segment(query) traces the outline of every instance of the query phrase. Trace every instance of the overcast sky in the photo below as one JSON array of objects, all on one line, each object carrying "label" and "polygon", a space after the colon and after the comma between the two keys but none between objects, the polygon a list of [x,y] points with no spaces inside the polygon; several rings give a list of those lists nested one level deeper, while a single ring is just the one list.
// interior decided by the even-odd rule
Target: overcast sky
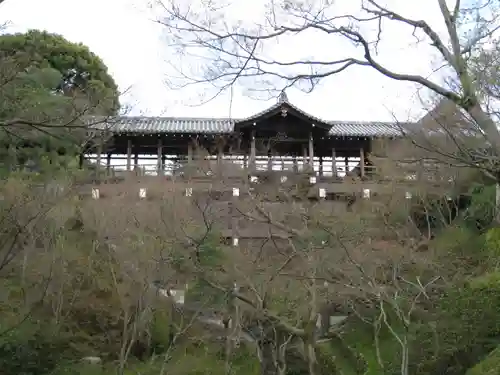
[{"label": "overcast sky", "polygon": [[[274,103],[274,100],[267,102],[250,99],[237,90],[231,107],[228,95],[203,106],[193,107],[196,103],[194,90],[174,91],[168,89],[163,82],[172,72],[165,60],[176,61],[177,55],[168,47],[162,34],[163,28],[149,20],[149,15],[129,0],[8,0],[0,6],[0,20],[11,22],[11,31],[22,31],[30,28],[41,29],[61,34],[71,41],[84,43],[104,60],[114,78],[122,90],[131,89],[126,101],[132,105],[134,114],[207,117],[230,115],[234,117],[248,116]],[[390,80],[367,68],[355,68],[324,81],[313,93],[304,94],[296,90],[289,90],[287,94],[291,102],[314,115],[330,120],[392,120],[395,112],[400,120],[405,120],[409,114],[415,116],[421,111],[421,106],[415,95],[415,87]],[[431,71],[433,62],[428,55],[429,48],[416,45],[408,32],[394,28],[386,42],[382,59],[396,69],[425,75]],[[322,55],[348,47],[345,43],[322,40],[295,39],[280,44],[279,51],[285,55],[296,54],[300,51],[301,56]],[[442,27],[436,0],[387,0],[403,7],[404,13],[415,18],[425,18],[432,24]],[[254,14],[262,0],[233,0],[237,11],[232,15],[239,20]]]}]

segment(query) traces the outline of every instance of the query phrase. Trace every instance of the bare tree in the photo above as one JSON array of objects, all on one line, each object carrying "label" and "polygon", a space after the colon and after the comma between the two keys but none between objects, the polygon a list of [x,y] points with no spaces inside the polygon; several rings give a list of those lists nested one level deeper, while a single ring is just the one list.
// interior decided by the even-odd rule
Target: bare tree
[{"label": "bare tree", "polygon": [[64,181],[60,179],[51,186],[40,181],[33,181],[22,174],[16,174],[3,181],[0,187],[2,202],[0,209],[1,222],[0,241],[0,274],[3,281],[5,295],[1,302],[3,311],[11,311],[18,308],[14,321],[7,321],[0,332],[1,335],[16,329],[26,321],[30,319],[46,306],[52,306],[56,323],[61,319],[61,306],[68,302],[60,297],[65,278],[59,256],[61,241],[61,232],[65,229],[72,210],[68,209],[69,203],[76,193],[75,188],[68,179]]},{"label": "bare tree", "polygon": [[[287,181],[279,183],[270,179],[262,181],[253,188],[241,186],[242,198],[232,200],[233,214],[224,213],[227,224],[236,225],[242,237],[234,249],[223,250],[224,258],[217,272],[211,268],[209,272],[194,261],[191,272],[202,277],[215,289],[229,293],[239,302],[243,320],[258,322],[257,340],[263,374],[280,372],[286,365],[283,348],[294,348],[302,354],[311,375],[319,373],[317,357],[320,339],[327,339],[329,334],[322,336],[319,317],[330,304],[344,306],[344,313],[357,313],[368,305],[380,313],[379,324],[385,325],[384,329],[393,329],[395,325],[410,325],[413,311],[425,295],[427,289],[435,280],[420,281],[422,270],[432,268],[429,252],[418,253],[419,245],[426,233],[419,230],[412,221],[403,185],[394,184],[395,195],[363,200],[357,192],[357,200],[347,212],[342,210],[348,205],[337,202],[308,202],[301,184],[302,177],[287,176]],[[411,345],[408,332],[393,331],[401,346],[401,374],[407,374],[409,370],[408,353]],[[212,222],[219,223],[223,220],[222,213],[205,208],[218,206],[216,202],[211,202],[203,195],[193,198],[196,207],[204,207],[205,218],[212,216]],[[385,307],[398,317],[397,321],[383,320]],[[409,268],[419,276],[413,280],[407,279]],[[217,225],[207,225],[204,230],[217,232]],[[329,315],[323,316],[323,325],[328,325]],[[237,289],[231,289],[231,280],[237,285]],[[191,246],[201,246],[196,239]],[[354,182],[352,189],[357,190]]]},{"label": "bare tree", "polygon": [[[187,5],[176,0],[154,2],[155,10],[160,13],[157,21],[165,26],[169,35],[183,49],[183,53],[197,55],[203,69],[203,76],[193,75],[185,71],[180,72],[185,84],[210,83],[222,91],[239,82],[265,88],[278,93],[286,87],[299,83],[305,83],[309,92],[323,79],[342,72],[352,66],[362,66],[373,69],[390,79],[409,82],[427,89],[445,103],[449,102],[454,104],[447,108],[448,112],[463,111],[470,119],[471,126],[497,150],[500,146],[500,135],[494,121],[486,107],[473,68],[475,59],[491,40],[497,37],[500,25],[498,15],[498,3],[490,0],[480,0],[472,2],[436,0],[436,11],[445,28],[444,32],[434,26],[432,22],[399,13],[395,7],[377,0],[363,0],[350,4],[326,1],[268,1],[262,13],[262,19],[256,19],[251,22],[231,21],[231,7],[222,2],[203,2]],[[395,27],[412,31],[418,43],[423,45],[430,44],[441,61],[436,79],[416,74],[401,73],[381,63],[378,47],[384,40],[386,33],[395,31]],[[292,41],[294,37],[302,34],[326,36],[333,46],[339,37],[351,42],[357,49],[355,56],[346,56],[336,60],[317,61],[308,57],[290,61],[272,52],[272,47],[284,37]]]},{"label": "bare tree", "polygon": [[[261,364],[261,374],[284,374],[291,351],[299,353],[311,375],[320,373],[318,357],[322,342],[342,334],[335,323],[328,328],[331,313],[352,319],[358,316],[378,330],[389,330],[401,346],[401,374],[408,374],[411,339],[410,329],[413,313],[423,313],[419,306],[437,280],[431,251],[420,244],[428,238],[427,227],[419,228],[410,214],[411,202],[406,193],[410,190],[426,202],[426,194],[441,196],[441,191],[431,192],[429,186],[419,186],[393,178],[385,194],[363,199],[359,184],[346,182],[346,187],[355,198],[348,210],[346,202],[307,200],[312,188],[306,176],[289,174],[286,180],[274,180],[272,175],[260,175],[258,183],[247,183],[238,167],[219,162],[217,168],[208,161],[194,164],[181,180],[156,190],[150,188],[140,204],[132,206],[126,203],[139,197],[108,198],[102,201],[90,202],[100,214],[95,216],[109,221],[108,240],[115,242],[117,249],[127,249],[125,258],[129,260],[138,249],[159,268],[163,283],[171,289],[189,285],[184,308],[185,313],[192,303],[200,314],[196,321],[206,323],[213,337],[223,336],[225,341],[226,371],[231,372],[231,354],[238,342],[254,350]],[[139,248],[129,251],[136,233],[131,224],[141,232]],[[213,188],[197,189],[197,180],[202,187],[207,178],[211,179]],[[113,206],[114,215],[103,214]],[[374,320],[368,312],[377,312]]]}]

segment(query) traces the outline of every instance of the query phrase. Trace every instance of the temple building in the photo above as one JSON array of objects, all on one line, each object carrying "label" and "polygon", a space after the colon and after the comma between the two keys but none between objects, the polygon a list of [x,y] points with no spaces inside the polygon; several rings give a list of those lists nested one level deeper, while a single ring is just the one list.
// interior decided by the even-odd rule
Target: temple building
[{"label": "temple building", "polygon": [[309,171],[321,178],[333,178],[342,177],[352,170],[361,178],[370,174],[370,164],[368,156],[376,139],[391,139],[401,136],[401,124],[378,122],[343,122],[321,119],[305,112],[290,102],[283,92],[274,105],[250,117],[238,119],[223,118],[137,117],[126,116],[109,119],[99,127],[106,129],[107,136],[98,146],[95,158],[99,164],[105,166],[109,169],[130,171],[141,169],[145,174],[160,175],[173,175],[196,158],[197,150],[205,149],[205,159],[230,161],[250,171]]},{"label": "temple building", "polygon": [[[268,223],[251,220],[243,214],[238,216],[236,206],[257,197],[275,217],[289,223],[302,217],[295,212],[301,204],[309,205],[333,217],[351,209],[352,203],[379,195],[383,197],[400,197],[407,203],[423,187],[427,193],[434,189],[440,193],[449,190],[449,179],[439,170],[440,181],[433,179],[431,184],[418,184],[428,178],[417,172],[414,178],[407,178],[408,168],[404,166],[402,175],[395,172],[396,178],[384,175],[373,162],[375,150],[381,144],[397,145],[404,135],[404,130],[422,123],[356,122],[344,122],[321,119],[305,112],[290,102],[283,92],[274,105],[250,117],[238,119],[225,118],[136,117],[126,116],[102,119],[93,123],[98,135],[94,137],[93,158],[99,166],[98,170],[111,179],[93,179],[90,187],[86,185],[84,194],[96,199],[116,197],[142,200],[145,208],[150,204],[152,212],[158,208],[157,200],[182,194],[196,204],[205,199],[209,201],[213,210],[211,218],[224,239],[236,246],[245,246],[246,241],[261,240],[265,242],[271,237],[288,238],[289,234],[282,232]],[[191,205],[187,204],[182,209],[185,214]],[[276,182],[272,184],[263,183],[270,180]],[[199,168],[208,164],[208,169]]]}]

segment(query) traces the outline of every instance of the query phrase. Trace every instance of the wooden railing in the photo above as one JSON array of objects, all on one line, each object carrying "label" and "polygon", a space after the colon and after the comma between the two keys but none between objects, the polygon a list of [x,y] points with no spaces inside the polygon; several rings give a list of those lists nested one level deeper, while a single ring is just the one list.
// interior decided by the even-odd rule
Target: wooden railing
[{"label": "wooden railing", "polygon": [[224,163],[218,164],[214,161],[210,161],[206,163],[195,164],[191,164],[184,160],[173,163],[165,165],[158,169],[157,163],[144,163],[133,166],[127,171],[127,164],[115,164],[108,167],[102,165],[99,169],[99,175],[116,177],[125,176],[178,176],[201,177],[210,177],[221,174],[229,178],[234,177],[240,177],[243,175],[258,175],[262,173],[291,174],[289,173],[308,174],[326,180],[341,181],[345,178],[354,177],[360,178],[362,173],[365,179],[377,175],[377,167],[366,165],[361,173],[359,166],[347,172],[339,168],[334,175],[331,169],[331,164],[327,167],[316,163],[314,172],[310,165],[300,166],[297,169],[289,166],[283,169],[275,169],[269,170],[263,165],[259,165],[255,168],[248,167],[241,164],[231,163]]}]

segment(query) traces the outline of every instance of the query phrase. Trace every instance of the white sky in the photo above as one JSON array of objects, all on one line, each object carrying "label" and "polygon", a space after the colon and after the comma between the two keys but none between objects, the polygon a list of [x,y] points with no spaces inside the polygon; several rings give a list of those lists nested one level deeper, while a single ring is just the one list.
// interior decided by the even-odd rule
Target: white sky
[{"label": "white sky", "polygon": [[[241,94],[236,94],[231,108],[228,95],[206,105],[193,107],[196,92],[192,90],[170,91],[163,82],[169,74],[169,67],[165,62],[166,56],[173,61],[178,58],[162,37],[162,27],[150,21],[146,13],[141,11],[128,0],[10,0],[6,0],[0,7],[0,21],[11,21],[11,31],[23,31],[29,28],[42,29],[61,34],[71,41],[84,43],[104,60],[121,90],[131,89],[127,102],[133,106],[133,114],[206,117],[225,116],[241,117],[251,115],[274,103],[275,99],[268,102],[253,100]],[[290,101],[313,115],[330,120],[393,120],[395,112],[399,120],[407,120],[410,109],[413,116],[420,112],[420,106],[415,96],[415,87],[403,83],[392,81],[369,69],[357,67],[325,80],[313,93],[305,94],[297,90],[286,91]],[[390,66],[401,70],[425,75],[432,70],[426,46],[415,46],[415,40],[408,37],[410,33],[394,28],[388,37],[382,61],[390,62]],[[317,40],[295,39],[280,44],[279,53],[289,56],[300,51],[305,55],[324,55],[329,51],[341,50],[348,47],[345,43]],[[430,23],[442,27],[436,0],[387,0],[404,9],[404,14],[417,18],[424,18]],[[255,5],[263,0],[234,0],[238,5],[237,17],[254,13]]]}]

